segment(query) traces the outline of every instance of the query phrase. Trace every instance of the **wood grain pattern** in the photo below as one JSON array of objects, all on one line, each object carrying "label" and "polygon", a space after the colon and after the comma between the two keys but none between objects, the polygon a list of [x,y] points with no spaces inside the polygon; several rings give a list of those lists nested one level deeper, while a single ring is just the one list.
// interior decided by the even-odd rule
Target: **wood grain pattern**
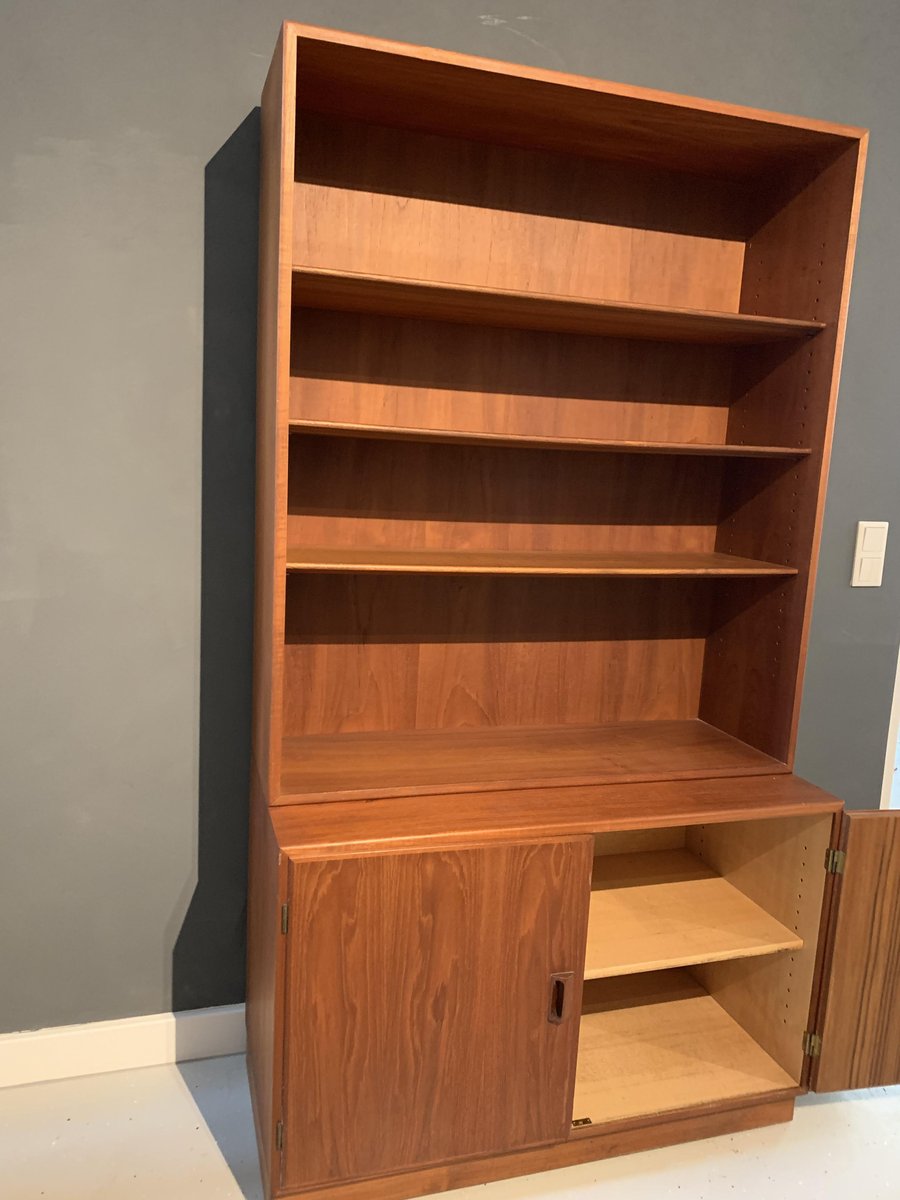
[{"label": "wood grain pattern", "polygon": [[280,1197],[303,1196],[310,1200],[403,1200],[444,1191],[532,1173],[701,1139],[727,1135],[792,1120],[796,1088],[774,1099],[768,1096],[746,1097],[738,1101],[726,1101],[689,1112],[629,1121],[613,1126],[589,1127],[567,1141],[553,1146],[461,1162],[322,1188],[278,1191]]},{"label": "wood grain pattern", "polygon": [[663,1112],[750,1095],[762,1095],[794,1087],[795,1082],[685,971],[675,970],[618,979],[598,980],[585,985],[584,1012],[581,1023],[573,1114],[575,1119],[587,1116],[597,1123]]},{"label": "wood grain pattern", "polygon": [[280,850],[274,835],[270,813],[261,794],[261,785],[255,781],[250,810],[246,1015],[248,1077],[264,1182],[267,1188],[277,1177],[276,1123],[280,1118],[281,1077],[282,1071],[281,1039],[284,1019],[284,964],[280,916],[281,905],[287,897],[287,860]]},{"label": "wood grain pattern", "polygon": [[[734,378],[738,396],[730,413],[728,441],[789,438],[813,453],[787,471],[774,471],[765,463],[751,478],[738,461],[724,485],[717,550],[787,562],[799,568],[798,580],[762,597],[758,605],[735,614],[723,609],[718,634],[708,647],[700,715],[790,764],[793,760],[847,312],[865,157],[865,138],[813,178],[796,169],[786,174],[787,198],[773,185],[777,202],[774,213],[748,243],[742,308],[767,312],[773,304],[786,313],[826,321],[827,331],[785,357],[768,350],[745,356]],[[760,487],[760,473],[771,472],[767,486]]]},{"label": "wood grain pattern", "polygon": [[833,154],[862,132],[855,128],[601,80],[289,22],[285,29],[298,38],[303,70],[298,74],[298,104],[307,111],[326,112],[452,135],[460,133],[493,142],[527,146],[697,172],[702,175],[754,176],[796,161],[815,161]]},{"label": "wood grain pattern", "polygon": [[[267,1191],[351,1200],[387,1200],[789,1117],[802,1071],[797,1043],[813,982],[823,877],[807,868],[830,835],[839,802],[790,775],[865,148],[862,131],[286,23],[263,103],[257,587],[250,982],[251,1081]],[[716,886],[716,954],[771,949],[754,957],[589,982],[580,1085],[604,1125],[570,1133],[577,1025],[547,1022],[550,972],[584,970],[590,855],[599,838],[598,871],[628,910],[644,889]],[[850,960],[867,975],[866,1018],[850,1056],[863,1074],[899,1042],[889,1011],[896,910],[871,903],[867,916],[888,950],[873,972],[854,939]],[[710,951],[706,932],[689,952],[658,944],[643,966]],[[636,856],[668,865],[668,882],[640,881]],[[674,921],[680,900],[671,891],[663,918],[694,936],[700,916]],[[738,890],[742,948],[722,936]],[[287,940],[276,921],[288,886],[292,912]],[[275,1153],[273,1120],[285,1119],[284,1154]],[[685,880],[688,849],[707,865]],[[875,864],[893,880],[895,847]],[[636,966],[635,938],[615,964]],[[621,935],[627,916],[599,922]]]},{"label": "wood grain pattern", "polygon": [[[644,460],[633,455],[610,454],[598,457],[523,449],[513,453],[497,448],[362,439],[296,437],[291,440],[287,530],[290,566],[295,567],[303,547],[330,549],[362,558],[369,551],[389,569],[415,568],[418,551],[462,552],[460,564],[430,555],[434,569],[477,570],[486,565],[472,551],[560,551],[609,553],[613,559],[618,551],[707,552],[714,550],[722,461],[712,459],[692,461],[666,455]],[[497,556],[508,560],[502,570],[517,566],[512,556]],[[579,567],[559,562],[568,573],[578,573]]]},{"label": "wood grain pattern", "polygon": [[624,853],[595,860],[589,915],[585,979],[595,979],[668,969],[702,963],[748,958],[802,948],[804,939],[687,850],[661,850],[657,851]]},{"label": "wood grain pattern", "polygon": [[263,90],[260,121],[260,211],[257,397],[256,537],[252,723],[251,740],[247,990],[247,1053],[248,1075],[264,1185],[268,1191],[277,1177],[275,1134],[281,1083],[282,963],[279,953],[278,908],[286,870],[273,835],[267,804],[278,791],[281,745],[284,597],[284,541],[287,482],[287,411],[290,353],[290,247],[292,208],[284,202],[291,181],[285,171],[293,161],[293,81],[296,69],[296,39],[281,32]]},{"label": "wood grain pattern", "polygon": [[734,345],[804,339],[821,332],[823,322],[781,317],[638,303],[484,286],[467,285],[294,264],[293,297],[294,305],[333,310],[386,313],[390,315],[583,334],[601,334],[614,337]]},{"label": "wood grain pattern", "polygon": [[[479,1154],[483,1155],[566,1139],[570,1122],[592,841],[586,837],[574,841],[303,864],[292,867],[289,991],[292,998],[287,1045],[284,1169],[282,1183],[287,1187],[360,1177]],[[547,1020],[551,973],[573,971],[572,1017],[557,1025]]]},{"label": "wood grain pattern", "polygon": [[700,721],[647,721],[610,725],[513,728],[325,735],[285,739],[280,803],[462,792],[646,781],[663,778],[684,779],[773,773],[779,764]]},{"label": "wood grain pattern", "polygon": [[688,846],[725,879],[802,940],[803,946],[766,959],[716,963],[695,968],[693,972],[715,999],[799,1084],[804,1067],[803,1034],[809,1028],[817,949],[820,939],[825,881],[824,854],[832,835],[833,814],[823,814],[702,826],[688,830]]},{"label": "wood grain pattern", "polygon": [[302,308],[295,310],[292,343],[291,415],[294,419],[346,420],[364,423],[482,431],[489,433],[690,442],[724,442],[732,390],[732,347],[641,341],[514,329]]},{"label": "wood grain pattern", "polygon": [[589,553],[541,551],[407,549],[303,546],[293,546],[287,549],[287,570],[292,571],[362,571],[464,575],[468,574],[549,576],[718,576],[737,577],[788,576],[796,574],[796,568],[722,553],[689,551],[618,551]]},{"label": "wood grain pattern", "polygon": [[298,129],[294,228],[294,261],[298,266],[518,291],[734,312],[739,307],[746,221],[747,187],[729,181],[604,162],[582,156],[559,156],[537,150],[411,131],[403,128],[305,113]]},{"label": "wood grain pattern", "polygon": [[263,786],[263,803],[277,790],[281,733],[283,658],[285,516],[287,487],[287,425],[290,371],[290,256],[292,209],[290,202],[290,174],[293,162],[295,113],[292,85],[296,70],[296,38],[282,35],[277,45],[262,96],[260,134],[260,212],[256,464],[256,513],[252,757]]},{"label": "wood grain pattern", "polygon": [[836,918],[830,934],[831,947],[826,976],[824,1012],[817,1025],[822,1037],[822,1054],[814,1070],[813,1086],[817,1092],[900,1084],[900,812],[848,812],[843,817],[842,846],[847,854],[844,872],[838,883]]},{"label": "wood grain pattern", "polygon": [[289,422],[291,433],[301,435],[352,437],[421,442],[453,445],[500,446],[516,449],[576,450],[600,453],[622,453],[730,457],[795,459],[809,455],[809,450],[797,447],[765,446],[695,442],[677,442],[576,438],[547,435],[540,436],[446,430],[386,425],[373,425],[348,422],[292,418]]},{"label": "wood grain pattern", "polygon": [[[418,575],[365,573],[295,572],[288,574],[284,729],[287,736],[412,729],[432,730],[500,726],[584,725],[639,720],[685,719],[695,717],[699,700],[710,590],[726,583],[716,579]],[[726,585],[740,590],[756,586],[752,580],[731,580]]]},{"label": "wood grain pattern", "polygon": [[312,805],[292,804],[272,809],[272,818],[281,847],[295,860],[465,844],[553,838],[631,830],[668,829],[677,826],[824,814],[830,818],[841,811],[841,801],[790,773],[762,775],[580,787],[521,789],[491,793],[482,791],[441,796],[397,798],[382,802],[356,801]]}]

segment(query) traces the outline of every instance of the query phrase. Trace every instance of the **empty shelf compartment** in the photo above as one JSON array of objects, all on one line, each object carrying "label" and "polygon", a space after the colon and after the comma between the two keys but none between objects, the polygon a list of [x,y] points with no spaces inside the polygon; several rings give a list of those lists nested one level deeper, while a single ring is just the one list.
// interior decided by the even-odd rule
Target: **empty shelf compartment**
[{"label": "empty shelf compartment", "polygon": [[585,978],[592,979],[749,957],[802,948],[803,940],[689,851],[681,848],[646,852],[600,855],[595,859],[591,893]]}]

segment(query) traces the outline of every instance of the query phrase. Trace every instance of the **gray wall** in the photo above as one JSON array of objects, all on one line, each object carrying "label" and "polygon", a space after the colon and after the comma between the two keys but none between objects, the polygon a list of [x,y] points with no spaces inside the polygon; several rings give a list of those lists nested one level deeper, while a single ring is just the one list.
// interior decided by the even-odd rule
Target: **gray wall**
[{"label": "gray wall", "polygon": [[798,771],[857,805],[877,804],[900,626],[899,524],[880,591],[848,587],[855,520],[900,518],[897,478],[900,281],[897,197],[900,193],[900,10],[894,0],[341,0],[153,0],[5,0],[0,45],[0,246],[2,425],[0,429],[0,666],[2,825],[0,844],[0,1031],[235,1001],[242,997],[245,788],[249,675],[256,116],[253,112],[282,17],[867,126],[873,133],[800,739]]}]

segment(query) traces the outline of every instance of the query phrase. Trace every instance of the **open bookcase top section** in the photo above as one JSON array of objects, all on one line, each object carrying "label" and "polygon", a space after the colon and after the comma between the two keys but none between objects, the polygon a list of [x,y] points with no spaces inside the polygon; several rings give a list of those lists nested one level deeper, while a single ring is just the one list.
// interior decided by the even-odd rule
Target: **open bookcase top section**
[{"label": "open bookcase top section", "polygon": [[296,304],[317,308],[355,312],[365,312],[507,327],[651,340],[695,342],[709,344],[750,344],[802,338],[821,332],[823,322],[732,312],[710,311],[551,294],[334,270],[318,267],[296,266],[293,275],[293,299]]},{"label": "open bookcase top section", "polygon": [[284,35],[298,38],[297,98],[300,108],[501,142],[659,165],[667,168],[740,177],[757,175],[784,163],[822,162],[865,136],[861,129],[787,116],[562,73],[287,22]]}]

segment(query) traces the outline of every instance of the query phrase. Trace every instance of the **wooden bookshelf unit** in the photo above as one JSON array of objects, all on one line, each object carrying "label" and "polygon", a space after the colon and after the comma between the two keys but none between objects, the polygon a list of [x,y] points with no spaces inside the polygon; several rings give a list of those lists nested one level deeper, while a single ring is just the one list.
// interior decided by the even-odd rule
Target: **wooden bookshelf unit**
[{"label": "wooden bookshelf unit", "polygon": [[248,986],[248,1061],[266,1196],[393,1200],[787,1119],[799,1092],[900,1081],[900,820],[897,813],[843,813],[842,803],[791,773],[866,147],[865,131],[288,23],[284,24],[262,98],[257,544]]}]

